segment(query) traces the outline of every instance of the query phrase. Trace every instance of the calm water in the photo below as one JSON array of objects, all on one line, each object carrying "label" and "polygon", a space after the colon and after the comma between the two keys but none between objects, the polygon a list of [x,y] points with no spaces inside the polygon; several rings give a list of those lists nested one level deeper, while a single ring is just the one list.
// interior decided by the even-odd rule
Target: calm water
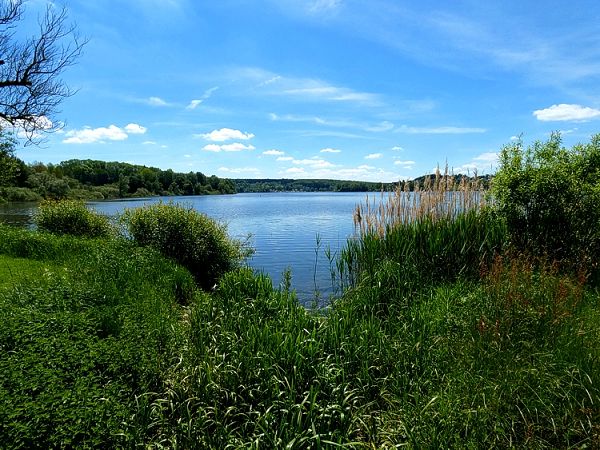
[{"label": "calm water", "polygon": [[[329,265],[324,250],[330,248],[332,254],[337,254],[354,231],[352,214],[356,204],[365,200],[366,193],[266,193],[262,194],[243,194],[216,196],[193,196],[161,199],[188,205],[227,225],[230,236],[244,238],[250,234],[250,243],[256,251],[249,262],[252,267],[270,274],[276,286],[281,282],[282,274],[288,267],[292,270],[292,285],[303,302],[309,302],[314,298],[315,286],[325,298],[332,292]],[[14,224],[30,226],[35,204],[13,204],[9,206],[0,206],[0,220]],[[89,203],[96,211],[114,217],[126,208],[133,208],[156,202],[162,198],[143,199],[97,202]],[[317,235],[320,239],[320,249],[317,253]]]}]

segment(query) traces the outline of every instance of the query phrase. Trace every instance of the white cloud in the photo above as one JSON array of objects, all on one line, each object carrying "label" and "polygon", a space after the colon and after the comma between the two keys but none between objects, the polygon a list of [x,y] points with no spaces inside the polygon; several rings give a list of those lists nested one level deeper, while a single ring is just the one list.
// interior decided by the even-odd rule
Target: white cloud
[{"label": "white cloud", "polygon": [[85,144],[108,141],[121,141],[128,138],[128,134],[122,129],[114,125],[111,125],[107,127],[101,127],[93,129],[88,127],[80,130],[73,130],[65,133],[65,139],[61,142],[68,144]]},{"label": "white cloud", "polygon": [[273,149],[265,151],[261,154],[265,155],[274,156],[278,156],[283,155],[286,153],[284,152],[279,150]]},{"label": "white cloud", "polygon": [[253,138],[255,134],[249,133],[245,133],[239,130],[228,128],[222,128],[220,129],[211,131],[210,133],[195,135],[194,136],[203,138],[210,141],[217,142],[223,142],[229,140],[237,139],[242,140],[248,140]]},{"label": "white cloud", "polygon": [[475,161],[479,161],[491,163],[496,163],[498,160],[498,153],[496,152],[486,152],[481,154],[474,158]]},{"label": "white cloud", "polygon": [[281,156],[277,158],[276,161],[293,161],[294,159],[293,157],[287,156]]},{"label": "white cloud", "polygon": [[258,174],[260,173],[260,169],[253,167],[242,167],[236,168],[220,167],[217,171],[224,173],[240,174],[247,173],[254,174]]},{"label": "white cloud", "polygon": [[494,152],[486,152],[474,157],[471,161],[460,166],[452,169],[452,173],[460,173],[472,175],[476,172],[479,174],[489,173],[493,172],[498,163],[498,153]]},{"label": "white cloud", "polygon": [[391,148],[394,151],[402,151],[404,150],[403,147],[399,146],[395,146]]},{"label": "white cloud", "polygon": [[380,159],[383,155],[382,153],[371,153],[373,154],[366,155],[365,158],[366,159],[372,160],[376,159]]},{"label": "white cloud", "polygon": [[320,150],[320,153],[339,153],[342,151],[338,149],[328,148],[324,148]]},{"label": "white cloud", "polygon": [[154,97],[150,97],[147,99],[147,103],[152,106],[168,106],[168,103],[164,100],[159,97],[158,97],[152,96]]},{"label": "white cloud", "polygon": [[305,178],[320,178],[363,181],[384,182],[391,182],[410,178],[407,176],[403,176],[397,173],[367,165],[361,165],[357,167],[344,167],[332,169],[330,168],[309,168],[309,171],[303,168],[290,168],[285,171],[279,172],[281,175],[292,174],[300,175]]},{"label": "white cloud", "polygon": [[395,162],[394,160],[394,165],[398,165],[403,167],[402,168],[408,169],[412,169],[416,163],[415,161],[411,160],[396,160]]},{"label": "white cloud", "polygon": [[37,139],[42,136],[42,132],[52,130],[54,127],[58,134],[62,134],[62,128],[63,124],[59,122],[53,123],[47,116],[38,116],[29,121],[22,120],[17,120],[12,123],[0,118],[0,128],[11,128],[16,134],[18,139]]},{"label": "white cloud", "polygon": [[600,117],[600,110],[597,109],[576,104],[556,104],[544,109],[533,111],[533,115],[540,121],[576,121],[581,122],[586,121]]},{"label": "white cloud", "polygon": [[124,127],[124,130],[129,134],[142,134],[146,133],[147,129],[147,128],[135,123],[130,123]]},{"label": "white cloud", "polygon": [[[85,127],[80,130],[73,130],[69,131],[64,134],[65,138],[62,142],[68,144],[87,144],[100,142],[101,143],[108,141],[122,141],[127,139],[130,134],[144,134],[147,130],[147,128],[135,123],[130,123],[122,128],[112,125],[97,128]],[[155,141],[144,141],[143,145],[155,145]]]},{"label": "white cloud", "polygon": [[365,127],[365,130],[372,132],[383,132],[392,130],[395,126],[391,122],[387,121],[385,121],[373,126],[369,126]]},{"label": "white cloud", "polygon": [[213,152],[237,152],[247,150],[253,150],[256,148],[251,145],[247,145],[240,143],[233,143],[229,144],[220,145],[216,144],[208,144],[203,147],[203,150]]},{"label": "white cloud", "polygon": [[288,169],[287,170],[286,168],[285,173],[292,174],[304,174],[306,173],[304,168],[301,168],[293,167]]},{"label": "white cloud", "polygon": [[302,165],[307,166],[313,168],[326,168],[335,167],[333,164],[327,161],[320,158],[314,158],[297,160],[299,159],[293,159],[291,162],[296,165]]},{"label": "white cloud", "polygon": [[380,96],[373,93],[357,91],[347,87],[333,85],[325,81],[311,78],[289,77],[256,67],[238,67],[231,71],[230,77],[237,80],[252,83],[256,89],[252,90],[254,93],[274,95],[284,95],[297,97],[301,100],[328,102],[352,102],[361,104],[376,105],[381,104]]},{"label": "white cloud", "polygon": [[348,88],[332,86],[313,80],[306,80],[298,83],[296,86],[291,86],[283,91],[282,93],[295,96],[302,96],[303,98],[310,99],[335,101],[346,102],[367,103],[371,104],[378,103],[378,99],[375,94],[363,92],[358,92]]},{"label": "white cloud", "polygon": [[441,126],[443,127],[414,127],[403,125],[396,128],[395,132],[410,134],[462,134],[485,133],[487,130],[483,128],[465,127]]},{"label": "white cloud", "polygon": [[209,99],[215,91],[219,89],[219,88],[220,87],[216,86],[206,90],[203,94],[200,99],[195,99],[191,100],[189,104],[185,108],[189,110],[193,110],[195,109],[207,99]]},{"label": "white cloud", "polygon": [[203,100],[201,99],[193,99],[195,100],[191,100],[187,107],[186,105],[186,109],[191,110],[193,110],[203,102]]}]

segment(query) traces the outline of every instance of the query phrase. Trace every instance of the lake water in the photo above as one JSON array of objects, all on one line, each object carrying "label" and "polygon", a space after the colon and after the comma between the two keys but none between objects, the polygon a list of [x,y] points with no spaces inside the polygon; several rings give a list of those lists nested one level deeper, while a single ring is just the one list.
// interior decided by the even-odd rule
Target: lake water
[{"label": "lake water", "polygon": [[[292,275],[292,288],[296,290],[301,301],[309,304],[315,297],[315,291],[319,291],[325,300],[332,292],[329,262],[324,252],[328,247],[335,256],[354,232],[353,213],[355,206],[366,198],[366,193],[262,193],[208,196],[172,197],[95,202],[88,203],[99,212],[114,217],[127,208],[133,208],[160,201],[172,201],[189,206],[227,225],[229,234],[234,237],[244,238],[250,234],[250,243],[256,252],[248,262],[251,266],[270,275],[277,286],[281,281],[283,272],[289,268]],[[8,206],[0,206],[0,221],[30,227],[35,204],[12,204]],[[321,245],[317,247],[317,236]]]}]

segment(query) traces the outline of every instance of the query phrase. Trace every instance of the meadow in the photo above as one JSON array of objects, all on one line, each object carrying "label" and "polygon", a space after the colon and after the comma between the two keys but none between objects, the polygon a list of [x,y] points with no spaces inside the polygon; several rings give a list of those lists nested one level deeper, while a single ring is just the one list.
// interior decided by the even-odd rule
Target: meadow
[{"label": "meadow", "polygon": [[563,149],[556,134],[548,141],[525,149],[520,141],[504,148],[490,198],[473,179],[456,184],[455,177],[439,173],[411,192],[398,191],[381,202],[372,197],[354,211],[357,234],[332,264],[332,279],[339,289],[326,308],[308,309],[300,305],[286,281],[276,289],[270,279],[243,266],[248,249],[228,237],[224,227],[193,211],[167,203],[128,212],[116,226],[76,202],[42,204],[36,232],[0,227],[0,313],[5,320],[0,332],[0,440],[5,448],[75,447],[80,448],[366,448],[597,448],[600,444],[600,316],[598,270],[600,234],[599,189],[600,136],[572,149]]}]

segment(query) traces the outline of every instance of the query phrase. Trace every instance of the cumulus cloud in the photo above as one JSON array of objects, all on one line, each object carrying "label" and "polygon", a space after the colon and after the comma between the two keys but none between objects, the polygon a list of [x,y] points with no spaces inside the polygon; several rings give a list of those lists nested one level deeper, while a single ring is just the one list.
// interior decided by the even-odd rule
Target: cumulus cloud
[{"label": "cumulus cloud", "polygon": [[130,123],[124,127],[124,130],[129,134],[145,134],[147,130],[147,128],[135,123]]},{"label": "cumulus cloud", "polygon": [[328,148],[324,148],[320,150],[320,153],[339,153],[342,151],[338,149]]},{"label": "cumulus cloud", "polygon": [[300,165],[307,166],[313,168],[326,168],[335,167],[333,164],[327,161],[320,158],[316,158],[304,159],[292,159],[292,163],[296,165]]},{"label": "cumulus cloud", "polygon": [[547,108],[534,111],[533,114],[539,121],[577,121],[581,122],[586,121],[600,117],[600,110],[597,109],[576,104],[556,104]]},{"label": "cumulus cloud", "polygon": [[365,155],[365,159],[372,160],[376,159],[380,159],[383,155],[382,153],[373,153],[366,156]]},{"label": "cumulus cloud", "polygon": [[394,151],[400,151],[404,150],[403,147],[399,146],[395,146],[391,148]]},{"label": "cumulus cloud", "polygon": [[285,152],[278,150],[274,149],[270,149],[272,150],[268,150],[261,153],[264,155],[275,156],[280,156],[285,154]]},{"label": "cumulus cloud", "polygon": [[228,128],[222,128],[220,129],[211,131],[210,133],[200,134],[194,136],[200,137],[213,142],[222,142],[235,139],[244,140],[248,140],[253,138],[255,134],[249,133],[245,133],[239,130]]},{"label": "cumulus cloud", "polygon": [[208,144],[203,147],[203,150],[213,152],[238,152],[248,150],[253,150],[256,148],[251,145],[247,145],[240,143],[233,143],[229,144],[220,145],[216,144]]},{"label": "cumulus cloud", "polygon": [[284,162],[285,161],[293,161],[294,159],[293,157],[289,156],[281,156],[277,158],[276,161]]},{"label": "cumulus cloud", "polygon": [[68,144],[86,144],[109,141],[121,141],[128,138],[127,130],[113,125],[106,127],[93,128],[87,127],[80,130],[72,130],[65,133],[65,139],[61,142]]},{"label": "cumulus cloud", "polygon": [[0,128],[11,128],[17,135],[18,139],[36,139],[41,137],[43,132],[51,130],[54,128],[59,134],[62,133],[62,128],[63,124],[59,123],[53,123],[47,116],[38,116],[30,120],[17,120],[13,122],[9,122],[4,119],[0,119]]},{"label": "cumulus cloud", "polygon": [[395,162],[394,160],[394,165],[398,165],[405,169],[412,169],[416,163],[412,160],[396,160]]}]

